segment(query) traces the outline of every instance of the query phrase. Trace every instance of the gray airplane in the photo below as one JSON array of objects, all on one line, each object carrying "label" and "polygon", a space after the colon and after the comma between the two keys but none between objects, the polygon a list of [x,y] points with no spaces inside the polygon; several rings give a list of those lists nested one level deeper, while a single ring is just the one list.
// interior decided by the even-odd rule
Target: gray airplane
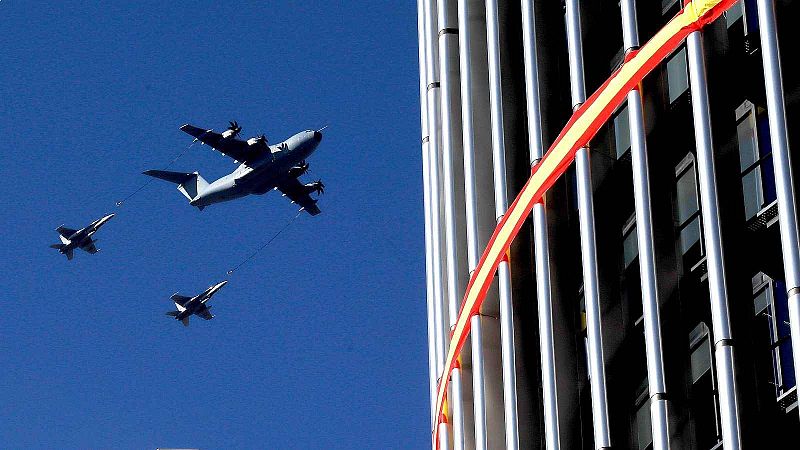
[{"label": "gray airplane", "polygon": [[197,296],[191,297],[182,296],[177,293],[173,294],[171,297],[176,306],[177,310],[167,312],[166,314],[173,317],[177,320],[181,320],[185,327],[189,325],[189,317],[194,314],[206,320],[210,320],[214,317],[209,310],[211,307],[205,305],[216,292],[229,282],[226,280],[212,286]]},{"label": "gray airplane", "polygon": [[72,260],[74,249],[79,248],[91,254],[95,254],[99,251],[94,244],[98,241],[92,239],[92,236],[107,222],[116,214],[112,213],[94,221],[86,227],[79,230],[70,229],[62,225],[55,230],[59,233],[61,244],[54,244],[49,247],[58,249],[60,253],[66,255],[68,260]]},{"label": "gray airplane", "polygon": [[309,165],[305,161],[316,149],[322,138],[321,130],[316,131],[310,130],[303,131],[276,145],[269,145],[264,135],[251,138],[245,141],[237,138],[242,128],[235,122],[230,122],[229,128],[221,134],[189,125],[183,125],[180,129],[205,144],[232,158],[240,165],[236,170],[210,184],[196,172],[188,173],[153,170],[146,170],[143,174],[178,184],[178,190],[189,199],[189,203],[202,211],[208,205],[232,200],[252,194],[260,195],[275,189],[279,190],[294,203],[298,204],[311,215],[317,215],[322,211],[316,206],[317,200],[310,198],[311,193],[324,194],[324,185],[321,180],[304,184],[297,178],[307,172]]}]

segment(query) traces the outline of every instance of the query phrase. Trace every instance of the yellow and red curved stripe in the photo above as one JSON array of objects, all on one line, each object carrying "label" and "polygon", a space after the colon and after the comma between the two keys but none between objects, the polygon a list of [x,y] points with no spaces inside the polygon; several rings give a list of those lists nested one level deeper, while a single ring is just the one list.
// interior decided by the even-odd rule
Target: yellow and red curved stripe
[{"label": "yellow and red curved stripe", "polygon": [[578,149],[587,145],[612,114],[623,102],[628,92],[636,87],[642,79],[675,50],[689,34],[700,29],[717,18],[738,0],[695,0],[686,4],[684,9],[638,50],[630,53],[623,64],[574,114],[539,164],[533,169],[531,176],[497,226],[468,284],[456,324],[453,330],[445,362],[445,372],[437,385],[436,416],[440,419],[433,431],[433,449],[439,449],[439,424],[447,421],[444,408],[449,379],[470,329],[470,318],[479,312],[495,272],[532,208],[571,164]]}]

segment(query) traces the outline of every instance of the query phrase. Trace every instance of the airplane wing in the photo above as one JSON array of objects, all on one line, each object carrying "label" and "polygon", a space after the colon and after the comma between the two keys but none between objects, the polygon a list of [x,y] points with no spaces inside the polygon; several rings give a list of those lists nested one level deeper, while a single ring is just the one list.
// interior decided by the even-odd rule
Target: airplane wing
[{"label": "airplane wing", "polygon": [[93,254],[97,253],[99,251],[96,247],[94,241],[87,244],[80,247],[80,248],[88,253]]},{"label": "airplane wing", "polygon": [[205,144],[210,146],[223,154],[232,158],[240,162],[245,162],[251,160],[260,155],[260,151],[250,146],[244,141],[234,138],[223,138],[222,135],[211,130],[205,130],[188,124],[184,124],[180,129]]},{"label": "airplane wing", "polygon": [[316,205],[317,201],[311,198],[305,187],[297,178],[290,177],[285,179],[277,185],[277,188],[294,203],[299,205],[305,209],[310,215],[314,216],[321,213],[321,209]]},{"label": "airplane wing", "polygon": [[71,229],[66,227],[62,225],[62,226],[58,227],[56,230],[60,235],[65,237],[68,238],[77,232],[78,230]]},{"label": "airplane wing", "polygon": [[214,316],[212,315],[207,307],[205,307],[197,312],[196,311],[196,315],[206,320],[211,320]]},{"label": "airplane wing", "polygon": [[191,297],[188,297],[180,295],[176,293],[171,296],[171,298],[175,303],[180,305],[183,306],[191,300]]}]

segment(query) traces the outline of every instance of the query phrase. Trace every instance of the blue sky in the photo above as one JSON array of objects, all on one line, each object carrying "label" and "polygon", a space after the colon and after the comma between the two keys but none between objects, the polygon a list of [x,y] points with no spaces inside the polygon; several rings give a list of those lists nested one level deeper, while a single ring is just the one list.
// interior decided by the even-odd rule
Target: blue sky
[{"label": "blue sky", "polygon": [[[35,2],[0,0],[0,178],[0,220],[5,237],[0,253],[2,305],[0,327],[0,446],[4,448],[152,448],[159,447],[322,449],[384,448],[426,448],[429,440],[416,26],[416,7],[413,2],[338,1],[198,2]],[[294,215],[295,207],[275,193],[196,210],[170,184],[154,181],[119,209],[113,204],[145,182],[142,170],[162,167],[192,141],[177,128],[186,122],[222,130],[229,120],[238,120],[248,137],[263,132],[275,143],[301,130],[330,124],[305,180],[322,178],[328,188],[319,203],[324,214],[313,218],[303,215],[255,260],[242,267],[212,301],[216,318],[209,322],[194,320],[188,329],[165,315],[173,292],[193,294],[226,277],[225,272],[268,239]],[[119,213],[98,235],[99,255],[80,253],[70,262],[47,246],[59,240],[53,229],[62,224],[78,228],[109,212]],[[235,169],[232,161],[197,144],[173,165],[174,170],[198,171],[210,181]]]}]

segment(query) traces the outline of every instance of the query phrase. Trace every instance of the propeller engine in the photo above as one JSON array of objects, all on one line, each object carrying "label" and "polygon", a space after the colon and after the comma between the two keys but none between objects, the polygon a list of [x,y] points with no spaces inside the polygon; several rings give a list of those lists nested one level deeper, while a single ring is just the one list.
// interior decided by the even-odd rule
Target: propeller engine
[{"label": "propeller engine", "polygon": [[309,164],[304,160],[297,165],[291,168],[288,173],[290,177],[291,176],[296,178],[306,173],[309,169]]},{"label": "propeller engine", "polygon": [[237,121],[230,121],[229,126],[226,131],[221,134],[225,138],[233,138],[237,136],[242,130]]},{"label": "propeller engine", "polygon": [[317,180],[317,181],[310,183],[306,184],[305,187],[308,193],[315,193],[319,195],[325,194],[324,193],[324,189],[325,187],[321,180]]},{"label": "propeller engine", "polygon": [[267,147],[268,145],[268,141],[265,135],[261,133],[261,135],[251,138],[247,140],[247,144],[251,146],[258,145],[258,146]]}]

